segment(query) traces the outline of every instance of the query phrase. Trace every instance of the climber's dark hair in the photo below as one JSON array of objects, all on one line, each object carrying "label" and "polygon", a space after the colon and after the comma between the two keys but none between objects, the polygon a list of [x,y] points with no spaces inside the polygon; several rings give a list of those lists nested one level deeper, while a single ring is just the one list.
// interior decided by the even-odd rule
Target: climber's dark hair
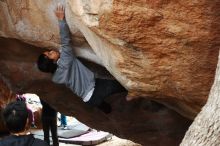
[{"label": "climber's dark hair", "polygon": [[50,73],[54,73],[56,71],[57,67],[57,65],[54,61],[54,60],[48,58],[45,54],[41,54],[38,58],[37,63],[38,69],[43,72]]},{"label": "climber's dark hair", "polygon": [[25,127],[27,123],[28,115],[28,111],[25,102],[21,101],[16,101],[9,103],[3,111],[2,113],[5,126],[7,127],[10,132],[16,133],[21,132],[25,130]]}]

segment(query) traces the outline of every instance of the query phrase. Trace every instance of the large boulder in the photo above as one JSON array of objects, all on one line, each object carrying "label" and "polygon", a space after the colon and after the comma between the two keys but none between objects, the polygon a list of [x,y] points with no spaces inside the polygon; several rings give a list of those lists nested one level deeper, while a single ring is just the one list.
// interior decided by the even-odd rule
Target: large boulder
[{"label": "large boulder", "polygon": [[[102,65],[119,81],[129,90],[129,96],[150,98],[158,101],[174,109],[185,116],[192,118],[197,114],[206,101],[213,79],[217,61],[219,42],[220,41],[219,34],[219,2],[203,0],[199,1],[190,1],[182,0],[177,2],[160,0],[154,1],[139,0],[134,2],[126,0],[95,0],[91,1],[73,0],[65,1],[66,9],[66,18],[71,30],[74,44],[77,54],[92,61]],[[40,0],[36,1],[27,0],[17,1],[4,0],[0,2],[0,35],[4,37],[16,38],[40,47],[53,48],[59,46],[59,39],[58,24],[54,14],[54,9],[59,0],[55,1]]]},{"label": "large boulder", "polygon": [[[105,123],[111,116],[102,116],[91,119],[97,111],[85,106],[82,102],[67,89],[63,86],[54,85],[50,80],[50,75],[46,75],[37,71],[36,67],[34,63],[38,55],[46,48],[55,48],[59,47],[59,36],[58,23],[54,14],[55,5],[59,2],[65,2],[66,8],[66,19],[70,27],[71,31],[74,49],[78,56],[90,61],[87,65],[99,74],[117,79],[129,92],[129,96],[134,98],[142,98],[154,100],[163,104],[175,110],[186,117],[193,119],[205,103],[207,99],[214,77],[217,61],[220,38],[220,23],[220,1],[213,1],[203,0],[197,1],[181,0],[177,2],[168,0],[138,0],[134,1],[126,0],[92,0],[88,1],[80,0],[70,0],[66,1],[56,0],[55,1],[43,0],[34,1],[32,0],[0,0],[0,36],[7,38],[15,38],[38,47],[31,47],[27,45],[22,45],[19,47],[13,47],[13,42],[8,49],[3,44],[7,41],[1,38],[0,61],[0,75],[9,85],[11,91],[16,92],[21,90],[24,92],[34,92],[44,98],[56,108],[68,114],[74,114],[81,113],[82,121],[90,123],[96,119],[96,121],[103,121],[104,125],[90,124],[105,129],[106,125],[110,126],[113,122]],[[127,106],[136,102],[126,102],[124,97],[117,99],[109,99],[112,104],[116,106],[122,102]],[[65,105],[68,100],[68,106]],[[96,65],[98,64],[105,68]],[[124,110],[118,107],[119,110]],[[141,99],[136,100],[140,102]]]}]

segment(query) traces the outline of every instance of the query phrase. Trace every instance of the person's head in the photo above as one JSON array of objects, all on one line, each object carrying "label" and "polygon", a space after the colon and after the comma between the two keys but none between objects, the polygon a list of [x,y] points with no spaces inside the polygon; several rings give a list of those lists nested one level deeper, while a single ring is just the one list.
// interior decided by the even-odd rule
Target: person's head
[{"label": "person's head", "polygon": [[60,55],[59,51],[53,50],[49,50],[51,51],[46,51],[39,56],[37,62],[38,69],[43,72],[50,73],[54,73],[56,71],[57,67],[57,63],[56,63],[60,56]]},{"label": "person's head", "polygon": [[3,111],[3,118],[5,125],[11,133],[17,133],[25,131],[26,127],[28,124],[28,111],[25,102],[20,101],[16,101],[8,104]]}]

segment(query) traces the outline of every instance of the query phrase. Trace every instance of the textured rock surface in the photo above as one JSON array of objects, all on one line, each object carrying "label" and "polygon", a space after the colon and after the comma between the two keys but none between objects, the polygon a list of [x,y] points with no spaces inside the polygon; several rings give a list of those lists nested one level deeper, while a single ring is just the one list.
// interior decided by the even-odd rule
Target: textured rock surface
[{"label": "textured rock surface", "polygon": [[[76,48],[77,55],[102,65],[118,80],[129,90],[130,95],[152,99],[160,102],[174,109],[178,112],[187,117],[192,118],[198,113],[206,101],[212,84],[216,67],[220,38],[220,1],[196,0],[192,1],[186,0],[175,1],[167,0],[138,0],[134,1],[126,0],[91,0],[87,1],[81,0],[56,0],[52,1],[46,0],[40,0],[36,1],[28,0],[0,0],[0,36],[12,38],[16,38],[39,47],[53,48],[59,46],[58,24],[53,13],[56,3],[60,1],[66,3],[66,18],[72,33],[74,45]],[[26,91],[35,92],[45,98],[48,97],[49,102],[57,107],[65,106],[65,102],[57,102],[61,96],[64,101],[74,104],[61,109],[65,112],[70,110],[69,114],[74,114],[78,112],[87,116],[82,118],[84,122],[91,120],[95,111],[88,112],[90,109],[86,107],[65,88],[55,85],[50,82],[50,77],[37,71],[34,65],[37,56],[43,49],[36,48],[27,46],[14,49],[8,49],[3,46],[1,41],[0,58],[0,70],[1,76],[11,88],[15,92],[21,90]],[[98,120],[105,122],[110,118],[101,116]],[[96,65],[90,67],[96,70]],[[48,91],[57,91],[49,94]],[[102,73],[102,69],[97,70]],[[52,100],[54,98],[58,100]]]},{"label": "textured rock surface", "polygon": [[[219,44],[220,40],[219,35],[219,1],[210,1],[206,0],[192,1],[180,0],[182,1],[142,0],[135,1],[123,0],[93,0],[89,1],[77,0],[70,0],[68,1],[60,1],[66,3],[66,17],[71,29],[74,39],[74,45],[81,49],[77,53],[86,58],[103,65],[115,77],[130,91],[130,95],[146,97],[159,101],[173,108],[177,111],[184,115],[192,118],[200,109],[205,102],[211,86],[216,66]],[[56,4],[60,0],[52,1],[43,1],[19,0],[15,2],[10,0],[1,0],[0,3],[0,23],[0,36],[16,38],[41,47],[58,47],[59,39],[57,22],[53,13]]]}]

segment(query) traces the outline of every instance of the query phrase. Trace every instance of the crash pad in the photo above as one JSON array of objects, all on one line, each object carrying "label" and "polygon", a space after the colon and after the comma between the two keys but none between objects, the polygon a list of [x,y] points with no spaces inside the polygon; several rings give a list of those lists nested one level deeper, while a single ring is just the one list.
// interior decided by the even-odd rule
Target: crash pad
[{"label": "crash pad", "polygon": [[59,141],[62,142],[71,144],[88,145],[94,145],[99,144],[112,138],[112,134],[108,133],[109,132],[99,131],[93,129],[91,130],[87,133],[76,137],[70,138],[59,138]]}]

